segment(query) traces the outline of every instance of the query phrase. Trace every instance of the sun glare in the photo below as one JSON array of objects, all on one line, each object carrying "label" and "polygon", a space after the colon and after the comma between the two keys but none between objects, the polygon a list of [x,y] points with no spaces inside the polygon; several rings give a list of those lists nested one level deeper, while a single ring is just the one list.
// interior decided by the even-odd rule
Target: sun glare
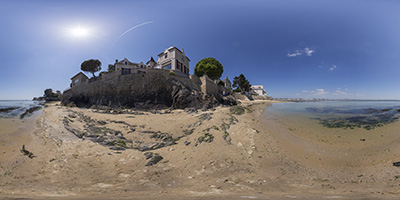
[{"label": "sun glare", "polygon": [[90,36],[90,29],[89,29],[85,27],[80,26],[77,26],[70,28],[69,33],[71,37],[76,38],[88,38],[86,37]]}]

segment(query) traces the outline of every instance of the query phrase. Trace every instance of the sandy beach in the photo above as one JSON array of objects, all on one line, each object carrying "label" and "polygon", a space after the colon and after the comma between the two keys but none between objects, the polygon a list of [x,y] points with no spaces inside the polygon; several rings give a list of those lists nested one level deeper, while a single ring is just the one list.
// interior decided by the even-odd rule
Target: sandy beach
[{"label": "sandy beach", "polygon": [[[14,118],[13,126],[3,129],[9,123],[2,121],[0,164],[0,198],[61,199],[251,199],[359,199],[365,198],[384,199],[394,199],[400,195],[400,169],[391,165],[400,156],[399,138],[393,135],[381,140],[378,136],[362,134],[369,141],[380,141],[380,146],[371,142],[348,145],[350,141],[361,136],[345,137],[339,141],[328,137],[329,144],[317,136],[303,134],[305,130],[295,131],[287,129],[283,122],[264,115],[267,101],[242,102],[245,113],[240,115],[232,114],[231,107],[218,107],[214,110],[189,113],[183,110],[141,111],[131,111],[123,113],[102,110],[64,107],[56,103],[48,104],[39,116],[27,118],[22,122]],[[117,131],[124,142],[113,142],[115,147],[129,147],[124,150],[94,142],[91,136],[78,138],[71,130],[89,131],[94,128],[98,130]],[[146,151],[163,157],[158,163],[147,167],[150,159],[146,159]],[[163,143],[153,150],[141,151],[147,144]],[[34,155],[30,158],[19,151],[23,145]],[[166,138],[174,139],[174,143],[163,142]],[[399,126],[397,122],[389,125],[394,129]]]}]

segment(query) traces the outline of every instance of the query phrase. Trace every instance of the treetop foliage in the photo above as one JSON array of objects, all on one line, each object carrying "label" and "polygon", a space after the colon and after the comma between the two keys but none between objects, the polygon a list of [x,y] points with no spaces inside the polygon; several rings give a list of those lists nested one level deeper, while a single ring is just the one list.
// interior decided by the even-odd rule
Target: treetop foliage
[{"label": "treetop foliage", "polygon": [[250,83],[243,74],[238,75],[240,76],[235,76],[233,80],[233,87],[237,87],[237,89],[239,89],[242,93],[247,92],[249,92],[251,87],[251,84]]},{"label": "treetop foliage", "polygon": [[219,79],[221,76],[223,72],[223,66],[217,59],[210,57],[209,58],[205,58],[199,61],[196,65],[194,70],[194,74],[199,77],[203,76],[205,74],[210,78],[214,80]]},{"label": "treetop foliage", "polygon": [[95,75],[94,73],[101,70],[101,65],[102,65],[100,61],[97,59],[89,59],[91,60],[87,60],[83,62],[82,62],[81,66],[81,70],[83,71],[92,73],[93,77],[95,77]]}]

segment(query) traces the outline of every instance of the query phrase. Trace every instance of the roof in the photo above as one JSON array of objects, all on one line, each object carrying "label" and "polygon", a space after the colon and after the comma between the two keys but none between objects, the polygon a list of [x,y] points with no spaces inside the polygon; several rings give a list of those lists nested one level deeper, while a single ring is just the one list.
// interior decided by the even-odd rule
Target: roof
[{"label": "roof", "polygon": [[146,64],[150,63],[148,62],[152,62],[156,63],[154,59],[153,58],[152,56],[147,63],[146,61]]},{"label": "roof", "polygon": [[[159,57],[164,54],[164,53],[166,50],[171,51],[169,50],[175,49],[181,53],[184,53],[176,47],[171,46],[171,47],[168,48],[163,52],[159,54],[158,53],[158,57]],[[186,56],[185,54],[186,59],[190,61],[192,61]]]},{"label": "roof", "polygon": [[129,65],[139,65],[139,63],[134,63],[130,61],[126,58],[124,58],[124,59],[116,63],[116,64],[120,64],[124,65],[126,60],[127,63],[128,62]]},{"label": "roof", "polygon": [[79,73],[72,77],[71,80],[75,78],[76,77],[81,74],[88,79],[89,79],[84,73],[80,72]]}]

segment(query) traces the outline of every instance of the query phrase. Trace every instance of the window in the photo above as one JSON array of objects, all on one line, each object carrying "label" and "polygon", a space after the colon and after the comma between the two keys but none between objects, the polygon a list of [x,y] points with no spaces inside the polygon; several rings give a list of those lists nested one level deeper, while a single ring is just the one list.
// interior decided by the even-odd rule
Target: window
[{"label": "window", "polygon": [[165,53],[165,59],[169,56],[167,55],[169,54]]},{"label": "window", "polygon": [[170,69],[171,71],[171,64],[164,66],[163,69]]},{"label": "window", "polygon": [[128,65],[128,63],[129,62],[125,61],[125,65]]},{"label": "window", "polygon": [[74,85],[78,84],[79,83],[79,79],[77,79],[74,81]]},{"label": "window", "polygon": [[130,74],[131,72],[132,71],[128,68],[122,68],[122,75]]}]

